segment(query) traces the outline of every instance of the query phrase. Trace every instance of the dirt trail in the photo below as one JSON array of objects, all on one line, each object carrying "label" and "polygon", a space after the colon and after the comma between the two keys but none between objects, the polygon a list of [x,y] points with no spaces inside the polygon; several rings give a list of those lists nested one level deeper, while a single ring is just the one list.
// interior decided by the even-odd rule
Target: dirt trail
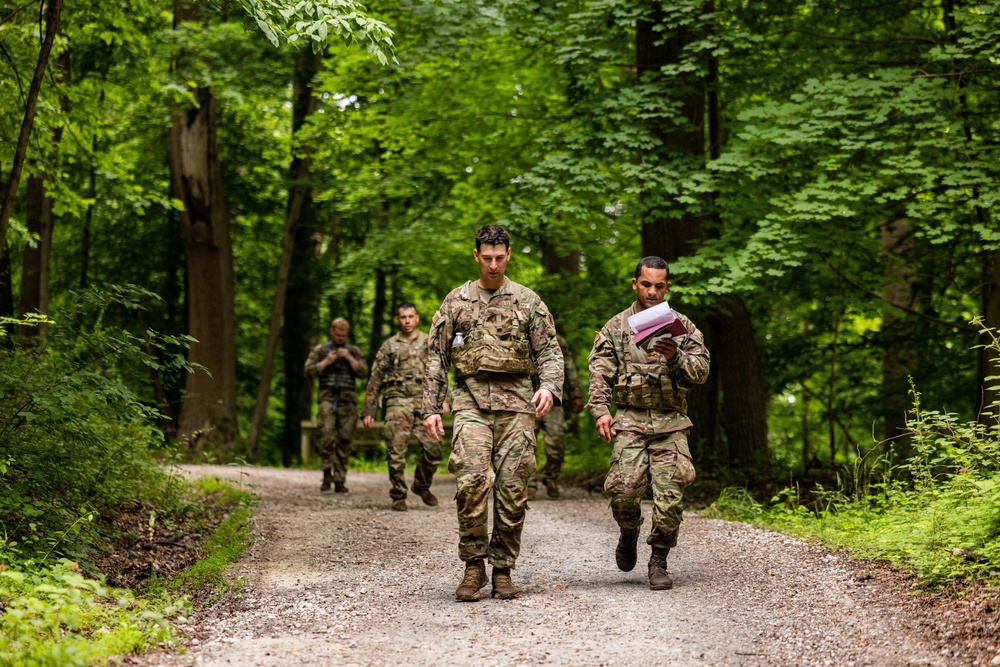
[{"label": "dirt trail", "polygon": [[238,468],[197,466],[184,468],[189,476],[215,475],[250,483],[262,499],[254,530],[254,545],[235,573],[247,580],[240,599],[191,618],[184,655],[150,654],[140,662],[151,665],[643,665],[935,665],[980,664],[926,638],[909,619],[908,601],[860,578],[853,564],[822,549],[751,527],[689,515],[668,563],[676,586],[670,591],[648,591],[645,569],[648,548],[640,542],[640,563],[631,574],[616,570],[613,554],[618,532],[604,500],[577,489],[567,489],[562,500],[533,500],[525,525],[522,553],[513,577],[523,596],[510,602],[485,598],[477,603],[457,603],[452,596],[463,569],[458,559],[453,478],[436,478],[433,490],[443,502],[436,508],[425,507],[411,493],[408,512],[389,512],[388,479],[385,475],[350,473],[348,494],[320,494],[318,472]]}]

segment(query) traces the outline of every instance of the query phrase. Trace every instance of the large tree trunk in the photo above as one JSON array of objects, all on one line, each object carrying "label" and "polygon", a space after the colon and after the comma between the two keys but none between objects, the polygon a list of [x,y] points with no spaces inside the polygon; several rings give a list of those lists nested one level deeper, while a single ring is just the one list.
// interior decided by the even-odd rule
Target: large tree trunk
[{"label": "large tree trunk", "polygon": [[[181,215],[181,226],[187,265],[189,334],[199,341],[192,344],[188,356],[189,362],[204,366],[211,374],[200,371],[188,375],[179,422],[179,437],[190,438],[192,449],[200,449],[207,439],[213,449],[224,449],[233,441],[237,428],[234,322],[234,274],[229,222],[223,192],[216,129],[216,101],[209,87],[200,87],[191,91],[198,105],[174,110],[170,132],[171,179],[174,195],[185,205]],[[180,3],[175,6],[176,24],[197,18],[190,5]]]},{"label": "large tree trunk", "polygon": [[[53,217],[52,213],[53,201],[47,194],[43,176],[30,176],[27,181],[26,196],[26,221],[27,231],[38,240],[25,244],[22,256],[22,272],[19,296],[19,311],[21,316],[32,313],[44,314],[48,313],[48,289]],[[40,326],[23,326],[22,335],[28,337],[45,336],[45,329]]]},{"label": "large tree trunk", "polygon": [[[260,436],[265,422],[274,369],[276,349],[286,300],[290,270],[295,242],[295,233],[301,221],[307,202],[311,209],[312,194],[311,171],[311,158],[306,148],[306,154],[294,156],[289,169],[291,184],[285,222],[282,251],[263,365],[253,420],[247,439],[247,451],[249,460],[256,460]],[[295,137],[308,117],[315,112],[316,100],[313,93],[313,81],[321,66],[321,55],[303,48],[297,63],[293,88],[293,107],[292,132]]]},{"label": "large tree trunk", "polygon": [[[717,311],[689,313],[712,341],[713,373],[710,382],[691,393],[691,415],[696,424],[693,436],[707,451],[709,459],[763,473],[769,471],[769,451],[767,439],[767,396],[764,389],[762,365],[750,313],[740,297],[730,297]],[[722,134],[718,100],[718,63],[709,63],[709,83],[693,74],[673,77],[670,90],[680,102],[688,126],[667,126],[662,120],[649,127],[662,144],[664,154],[673,152],[703,160],[706,152],[706,104],[713,117],[709,118],[711,155],[718,155]],[[702,216],[685,211],[678,218],[649,205],[643,213],[642,242],[644,254],[661,256],[669,262],[692,253],[708,235]],[[652,28],[660,15],[654,13],[653,21],[637,21],[637,69],[640,77],[658,76],[663,66],[679,64],[684,47],[698,36],[684,28],[675,30],[664,38]],[[723,447],[716,436],[720,422],[728,445]],[[722,400],[717,395],[721,388]]]},{"label": "large tree trunk", "polygon": [[0,249],[6,248],[6,236],[19,185],[35,115],[37,101],[54,40],[59,31],[59,26],[64,0],[49,0],[45,5],[45,30],[32,80],[30,84],[20,131],[13,161],[0,206]]}]

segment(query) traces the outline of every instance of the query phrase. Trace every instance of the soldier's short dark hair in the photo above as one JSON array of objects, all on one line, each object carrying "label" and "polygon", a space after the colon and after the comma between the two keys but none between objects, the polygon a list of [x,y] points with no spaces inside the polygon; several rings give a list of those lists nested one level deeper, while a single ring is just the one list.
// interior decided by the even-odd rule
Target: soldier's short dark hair
[{"label": "soldier's short dark hair", "polygon": [[641,259],[638,263],[635,269],[635,273],[634,277],[638,278],[643,267],[653,270],[666,270],[666,276],[669,280],[669,266],[665,260],[657,256],[648,256]]},{"label": "soldier's short dark hair", "polygon": [[482,245],[503,245],[506,249],[510,249],[510,238],[508,232],[503,228],[498,225],[487,225],[477,229],[475,241],[476,251],[480,250]]},{"label": "soldier's short dark hair", "polygon": [[414,304],[410,302],[401,302],[397,307],[397,313],[404,310],[412,309],[417,312],[416,308]]}]

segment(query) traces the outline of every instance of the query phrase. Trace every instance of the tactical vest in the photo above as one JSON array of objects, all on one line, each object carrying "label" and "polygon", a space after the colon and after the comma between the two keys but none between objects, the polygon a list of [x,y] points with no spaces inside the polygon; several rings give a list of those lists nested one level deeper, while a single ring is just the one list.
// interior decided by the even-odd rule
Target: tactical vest
[{"label": "tactical vest", "polygon": [[392,364],[387,375],[383,394],[385,398],[415,397],[422,394],[424,374],[428,359],[428,338],[424,337],[413,345],[409,345],[402,341],[393,341],[399,348],[392,351]]},{"label": "tactical vest", "polygon": [[[319,376],[319,386],[321,390],[337,391],[350,390],[355,390],[355,375],[348,361],[344,359],[339,359],[324,369]],[[327,342],[323,348],[323,354],[321,358],[326,356],[333,348],[332,342]]]},{"label": "tactical vest", "polygon": [[620,407],[628,407],[644,409],[673,410],[686,414],[688,386],[680,373],[672,373],[663,360],[653,363],[642,363],[632,360],[632,332],[623,314],[619,325],[622,332],[623,356],[623,365],[619,370],[615,387],[616,398],[615,404]]},{"label": "tactical vest", "polygon": [[[452,357],[456,376],[460,378],[474,375],[480,372],[527,375],[531,372],[530,349],[527,329],[529,322],[521,319],[523,314],[516,308],[522,297],[520,287],[516,284],[512,284],[511,294],[493,295],[484,310],[480,307],[478,301],[474,301],[469,312],[453,320],[455,335],[461,334],[462,343],[458,346],[454,338],[452,342]],[[471,281],[465,285],[466,301],[475,284]]]}]

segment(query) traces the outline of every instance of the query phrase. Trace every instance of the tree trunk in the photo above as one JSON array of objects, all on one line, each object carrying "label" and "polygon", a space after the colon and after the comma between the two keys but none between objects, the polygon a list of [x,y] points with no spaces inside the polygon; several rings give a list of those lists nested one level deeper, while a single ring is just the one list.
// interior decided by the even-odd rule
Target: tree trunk
[{"label": "tree trunk", "polygon": [[884,348],[882,358],[882,377],[883,439],[895,439],[896,449],[905,457],[908,449],[899,437],[906,431],[906,411],[909,404],[908,395],[908,378],[913,374],[915,362],[912,351],[904,341],[909,338],[909,324],[905,317],[898,316],[900,309],[912,309],[914,304],[913,285],[915,276],[906,255],[913,246],[912,227],[905,219],[895,220],[884,220],[881,225],[881,243],[882,251],[889,265],[885,295],[886,302],[896,308],[887,308],[882,317],[881,331]]},{"label": "tree trunk", "polygon": [[[48,282],[52,227],[52,199],[47,195],[43,176],[30,176],[27,181],[26,198],[26,220],[27,232],[38,239],[25,244],[22,256],[22,272],[19,296],[19,311],[21,316],[31,313],[46,314],[48,309]],[[45,329],[40,326],[23,326],[20,333],[26,337],[45,337]]]},{"label": "tree trunk", "polygon": [[[289,195],[289,214],[299,200],[299,207],[291,234],[292,245],[288,271],[286,297],[283,307],[284,326],[281,330],[285,397],[281,460],[283,465],[291,466],[298,452],[302,431],[301,422],[310,416],[312,403],[311,382],[304,377],[303,371],[309,351],[309,335],[314,327],[316,311],[319,307],[320,287],[321,283],[316,274],[316,214],[312,199],[311,160],[307,155],[293,157],[289,172],[295,181]],[[303,49],[299,54],[293,85],[292,134],[297,134],[305,122],[316,110],[313,82],[323,63],[322,54],[313,53],[310,49]]]},{"label": "tree trunk", "polygon": [[[995,419],[1000,416],[1000,351],[987,347],[980,350],[979,365],[979,386],[983,388],[982,404],[980,410],[980,420],[987,424],[995,424]],[[983,276],[982,303],[984,324],[993,330],[993,335],[1000,335],[1000,250],[982,252],[982,272]],[[984,346],[988,345],[993,338],[984,334],[980,341]]]},{"label": "tree trunk", "polygon": [[[179,437],[191,439],[191,449],[200,449],[207,441],[216,449],[224,449],[231,443],[237,431],[234,325],[234,274],[229,222],[222,190],[221,172],[216,132],[216,102],[209,87],[200,87],[191,91],[198,105],[174,110],[170,132],[171,177],[174,196],[185,204],[180,216],[187,267],[189,332],[198,342],[192,343],[188,356],[189,362],[203,366],[212,374],[200,371],[187,375],[179,423]],[[176,23],[192,19],[194,13],[188,6],[178,4],[175,11]]]},{"label": "tree trunk", "polygon": [[6,248],[6,235],[14,205],[33,124],[40,89],[54,40],[59,30],[60,18],[64,0],[49,0],[45,6],[45,30],[35,69],[27,97],[25,109],[11,170],[5,188],[2,204],[0,204],[0,248]]},{"label": "tree trunk", "polygon": [[[0,317],[14,317],[14,307],[12,283],[12,271],[10,255],[4,246],[0,246]],[[8,340],[12,333],[8,327],[7,334]]]},{"label": "tree trunk", "polygon": [[[247,457],[256,461],[260,436],[266,417],[273,375],[277,343],[286,300],[289,275],[295,241],[295,231],[300,222],[307,199],[311,203],[312,194],[311,169],[312,162],[307,150],[305,155],[293,157],[289,170],[292,183],[289,194],[289,202],[286,213],[282,251],[262,371],[253,420],[247,439]],[[316,110],[316,100],[313,94],[313,80],[321,66],[321,55],[314,53],[309,49],[303,49],[299,57],[293,87],[293,113],[292,124],[293,140],[307,118]]]},{"label": "tree trunk", "polygon": [[543,237],[541,243],[543,269],[545,274],[551,276],[565,275],[572,276],[579,276],[581,267],[581,251],[577,249],[569,250],[562,255],[551,241]]},{"label": "tree trunk", "polygon": [[709,315],[708,320],[715,335],[714,347],[709,348],[715,358],[722,394],[721,422],[725,433],[728,457],[731,465],[766,475],[770,473],[770,461],[767,424],[768,398],[763,379],[763,367],[750,312],[741,298],[735,296],[727,299],[720,305],[721,309]]},{"label": "tree trunk", "polygon": [[387,274],[383,268],[377,267],[375,273],[375,292],[372,313],[372,323],[368,359],[369,364],[371,364],[384,339],[384,323],[388,307],[387,300]]},{"label": "tree trunk", "polygon": [[[646,155],[639,155],[641,161],[655,163],[671,151],[703,158],[705,149],[705,85],[696,75],[688,75],[670,87],[679,99],[688,124],[686,128],[667,124],[661,119],[646,121],[651,132],[663,145]],[[704,237],[702,221],[698,216],[686,211],[679,217],[673,217],[659,207],[649,203],[656,195],[645,191],[641,197],[643,203],[641,237],[643,255],[661,256],[669,263],[682,256],[691,254]],[[662,66],[679,63],[683,47],[694,37],[683,29],[667,35],[664,41],[656,43],[664,36],[652,28],[662,17],[662,10],[657,7],[651,21],[639,20],[636,26],[636,66],[641,81],[661,77]],[[718,462],[727,459],[716,437],[718,420],[718,384],[714,371],[705,386],[697,387],[689,394],[689,411],[695,426],[691,436],[695,451],[701,461]],[[686,312],[707,335],[707,324],[700,312]],[[718,368],[713,359],[712,369]]]}]

